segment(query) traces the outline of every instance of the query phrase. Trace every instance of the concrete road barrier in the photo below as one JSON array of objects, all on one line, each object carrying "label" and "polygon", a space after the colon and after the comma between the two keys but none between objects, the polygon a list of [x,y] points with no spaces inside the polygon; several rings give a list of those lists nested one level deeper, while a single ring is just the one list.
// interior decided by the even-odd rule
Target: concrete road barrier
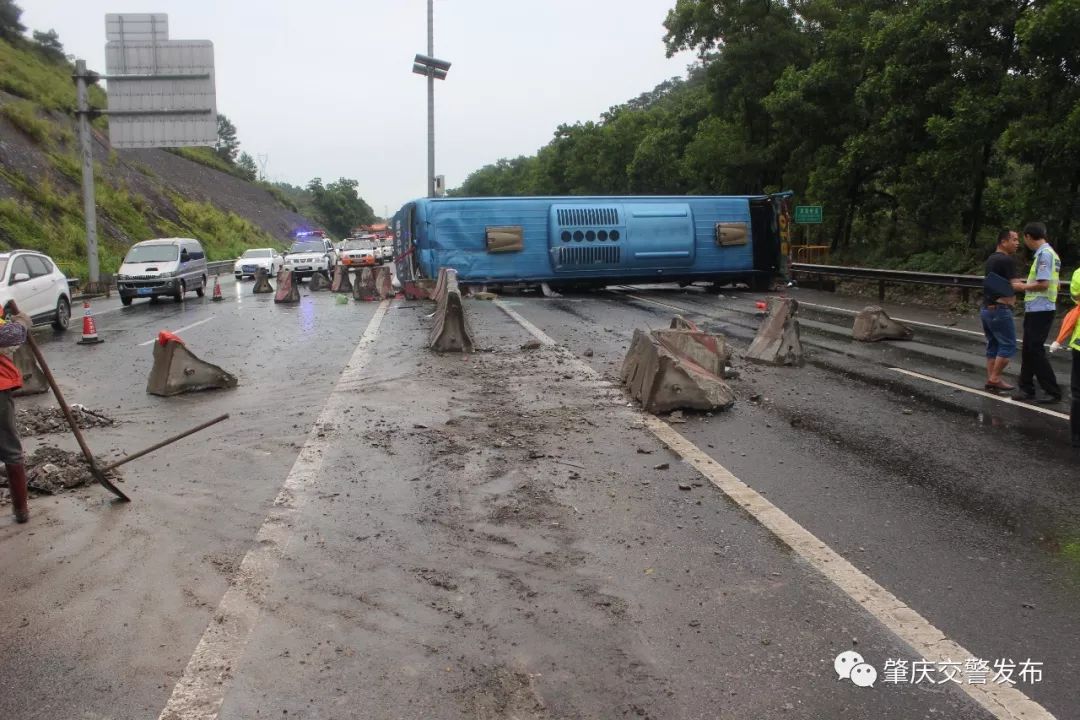
[{"label": "concrete road barrier", "polygon": [[237,378],[216,365],[202,360],[196,356],[173,334],[162,331],[153,346],[153,364],[147,384],[147,393],[162,396],[172,396],[184,393],[212,389],[232,388],[237,386]]},{"label": "concrete road barrier", "polygon": [[670,325],[670,329],[688,330],[698,332],[699,330],[695,323],[678,314],[676,314],[673,318]]},{"label": "concrete road barrier", "polygon": [[443,352],[472,352],[474,345],[471,330],[466,319],[460,291],[457,283],[456,270],[441,267],[437,284],[438,293],[436,297],[437,307],[434,317],[435,322],[429,335],[429,348]]},{"label": "concrete road barrier", "polygon": [[798,303],[793,298],[769,298],[767,316],[745,355],[746,359],[757,362],[778,365],[802,366],[803,358],[797,314]]},{"label": "concrete road barrier", "polygon": [[362,267],[356,278],[352,288],[353,299],[360,301],[373,301],[378,299],[374,269],[369,267]]},{"label": "concrete road barrier", "polygon": [[383,265],[376,268],[374,272],[374,282],[376,293],[379,299],[386,299],[394,297],[396,294],[393,287],[393,276],[389,266]]},{"label": "concrete road barrier", "polygon": [[12,395],[16,397],[27,395],[38,394],[47,392],[49,387],[42,371],[35,358],[28,344],[18,346],[14,353],[13,361],[22,377],[22,387],[13,391]]},{"label": "concrete road barrier", "polygon": [[339,265],[334,268],[333,280],[330,288],[333,293],[343,293],[347,294],[352,292],[352,284],[349,277],[349,271],[343,266]]},{"label": "concrete road barrier", "polygon": [[328,290],[331,286],[330,282],[325,275],[320,272],[315,272],[310,278],[308,286],[309,291],[316,292]]},{"label": "concrete road barrier", "polygon": [[274,300],[275,303],[290,304],[295,304],[300,302],[299,281],[295,274],[291,271],[282,270],[279,274],[277,279],[278,285]]},{"label": "concrete road barrier", "polygon": [[882,307],[876,306],[868,306],[857,313],[854,321],[852,333],[853,339],[863,342],[874,342],[887,339],[896,340],[909,340],[913,338],[914,332],[910,327],[889,317]]},{"label": "concrete road barrier", "polygon": [[633,398],[639,401],[646,412],[663,413],[678,409],[709,411],[728,408],[735,403],[734,393],[720,377],[730,355],[723,337],[689,330],[670,330],[636,331],[619,375]]},{"label": "concrete road barrier", "polygon": [[[274,289],[269,280],[268,271],[264,268],[259,267],[256,271],[254,286],[252,290],[253,294],[268,293],[274,292]],[[282,269],[281,273],[286,272]]]},{"label": "concrete road barrier", "polygon": [[725,367],[729,364],[732,352],[728,346],[725,337],[721,335],[703,332],[699,330],[659,329],[652,332],[653,337],[678,358],[691,362],[715,376],[723,378]]}]

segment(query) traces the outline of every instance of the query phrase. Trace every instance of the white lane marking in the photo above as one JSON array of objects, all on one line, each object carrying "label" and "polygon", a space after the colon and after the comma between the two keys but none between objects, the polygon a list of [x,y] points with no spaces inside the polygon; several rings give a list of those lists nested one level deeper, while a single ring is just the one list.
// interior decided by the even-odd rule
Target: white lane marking
[{"label": "white lane marking", "polygon": [[390,301],[385,300],[380,303],[315,422],[303,447],[273,503],[273,507],[256,534],[254,544],[242,560],[236,581],[224,594],[181,677],[176,684],[158,720],[215,720],[257,621],[261,607],[292,536],[292,530],[298,514],[308,501],[307,488],[318,476],[326,449],[335,440],[331,437],[318,437],[326,425],[341,425],[346,418],[345,414],[365,379],[361,376]]},{"label": "white lane marking", "polygon": [[1069,414],[1025,402],[1014,401],[1008,396],[1004,396],[973,388],[966,387],[956,383],[902,368],[890,367],[890,370],[912,377],[935,383],[972,394],[1006,403],[1012,406],[1029,410],[1064,419],[1069,420]]},{"label": "white lane marking", "polygon": [[[899,317],[894,317],[895,320],[913,325],[972,335],[979,337],[984,337],[984,333],[975,331],[923,322]],[[681,308],[652,299],[634,295],[620,290],[623,295],[640,301],[654,304],[686,312],[694,312],[694,310]],[[854,316],[858,311],[832,306],[798,300],[801,305],[835,311]]]},{"label": "white lane marking", "polygon": [[[979,337],[984,337],[984,333],[960,328],[896,317],[894,319],[901,322],[913,325],[972,335]],[[816,303],[807,302],[800,300],[800,304],[806,305],[808,307],[813,307],[831,310],[851,315],[855,315],[859,311]]]},{"label": "white lane marking", "polygon": [[[174,334],[178,334],[197,326],[213,320],[216,316],[211,316],[178,329],[170,331]],[[157,337],[148,341],[138,344],[139,347],[149,345],[156,341]]]},{"label": "white lane marking", "polygon": [[[119,306],[102,310],[94,310],[91,306],[91,316],[95,317],[100,315],[107,314],[119,311],[125,308],[121,305]],[[85,315],[85,311],[84,314],[77,317],[72,316],[72,320],[81,320]]]},{"label": "white lane marking", "polygon": [[692,310],[662,302],[652,299],[643,297],[620,291],[625,296],[642,302],[649,303],[675,310],[681,313],[695,312]]},{"label": "white lane marking", "polygon": [[[652,433],[662,442],[772,533],[927,661],[936,662],[978,657],[949,638],[932,624],[821,541],[661,419],[641,411],[634,411]],[[973,684],[962,673],[958,676],[966,681],[956,686],[999,720],[1054,720],[1054,716],[1015,687]],[[554,339],[497,300],[496,304],[545,345],[556,345]],[[603,379],[600,374],[579,358],[573,357],[572,361],[584,375],[594,380]]]}]

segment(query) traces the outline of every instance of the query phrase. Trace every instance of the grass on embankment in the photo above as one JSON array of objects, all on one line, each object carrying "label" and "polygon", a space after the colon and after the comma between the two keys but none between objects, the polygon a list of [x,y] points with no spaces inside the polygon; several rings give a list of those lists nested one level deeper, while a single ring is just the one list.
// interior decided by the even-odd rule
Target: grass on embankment
[{"label": "grass on embankment", "polygon": [[[0,188],[10,188],[10,197],[0,197],[0,249],[27,248],[48,253],[69,277],[88,277],[81,192],[81,164],[71,117],[76,100],[72,64],[45,57],[29,44],[0,41],[0,121],[9,123],[42,153],[42,161],[26,172],[10,166],[0,167]],[[201,240],[211,261],[238,257],[248,247],[280,246],[280,242],[247,219],[207,202],[185,198],[160,183],[149,170],[137,164],[125,168],[114,151],[103,163],[95,166],[95,189],[98,223],[100,268],[104,273],[114,273],[131,243],[155,237],[188,236]],[[207,148],[190,148],[175,151],[180,156],[235,176],[238,172]],[[134,170],[157,186],[161,200],[152,200],[137,193],[122,179],[125,170]],[[107,98],[101,87],[90,87],[91,105],[105,108]],[[96,128],[107,129],[107,119],[102,117],[93,122]]]}]

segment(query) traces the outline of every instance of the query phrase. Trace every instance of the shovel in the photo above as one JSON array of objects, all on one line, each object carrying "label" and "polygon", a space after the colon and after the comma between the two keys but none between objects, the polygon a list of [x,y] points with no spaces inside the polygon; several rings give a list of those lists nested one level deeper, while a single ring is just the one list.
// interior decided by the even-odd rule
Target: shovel
[{"label": "shovel", "polygon": [[[101,485],[125,502],[130,502],[130,498],[106,477],[106,472],[119,466],[228,418],[228,414],[223,415],[144,450],[133,454],[103,469],[98,466],[95,459],[86,442],[74,416],[51,372],[40,349],[32,335],[32,331],[28,331],[26,343],[30,348],[50,387],[78,443],[93,476]],[[4,307],[5,314],[19,314],[18,307],[12,299]]]}]

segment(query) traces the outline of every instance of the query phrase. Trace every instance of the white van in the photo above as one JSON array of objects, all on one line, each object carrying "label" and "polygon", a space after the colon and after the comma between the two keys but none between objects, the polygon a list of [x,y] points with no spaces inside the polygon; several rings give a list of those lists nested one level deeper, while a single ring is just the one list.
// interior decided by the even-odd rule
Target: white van
[{"label": "white van", "polygon": [[192,291],[203,298],[207,284],[207,267],[204,249],[198,241],[190,238],[165,238],[139,242],[131,247],[116,275],[117,288],[123,305],[128,306],[136,297],[147,297],[152,301],[161,296],[169,296],[181,302],[186,292]]}]

